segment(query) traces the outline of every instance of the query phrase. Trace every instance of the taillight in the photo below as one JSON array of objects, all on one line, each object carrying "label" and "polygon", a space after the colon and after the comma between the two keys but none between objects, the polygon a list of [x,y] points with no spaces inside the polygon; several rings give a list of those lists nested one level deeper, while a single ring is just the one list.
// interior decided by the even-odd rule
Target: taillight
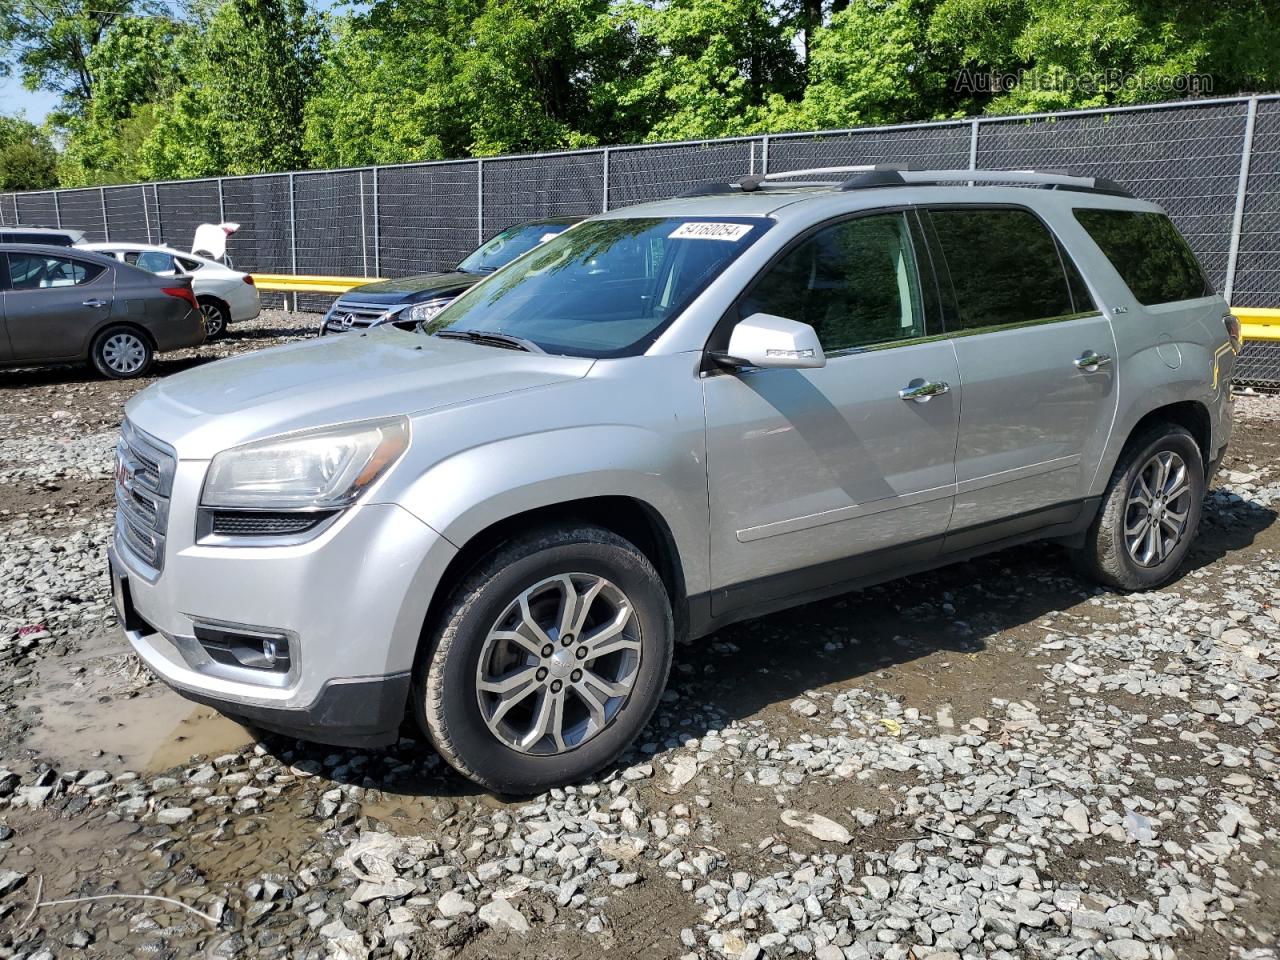
[{"label": "taillight", "polygon": [[256,286],[255,281],[252,275],[245,274],[243,278],[243,282],[251,286]]},{"label": "taillight", "polygon": [[162,288],[162,292],[168,295],[187,301],[194,310],[199,310],[199,306],[193,291],[188,287],[174,287],[170,288]]},{"label": "taillight", "polygon": [[1232,345],[1237,352],[1242,348],[1242,342],[1241,327],[1239,319],[1231,314],[1227,314],[1222,318]]}]

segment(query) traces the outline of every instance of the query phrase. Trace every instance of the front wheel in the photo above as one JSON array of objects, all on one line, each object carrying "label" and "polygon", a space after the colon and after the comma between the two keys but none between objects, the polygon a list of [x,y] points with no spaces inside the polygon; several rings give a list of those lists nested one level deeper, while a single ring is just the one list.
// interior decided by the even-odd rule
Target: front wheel
[{"label": "front wheel", "polygon": [[1134,440],[1126,449],[1114,471],[1098,515],[1086,535],[1086,544],[1072,555],[1077,567],[1086,575],[1106,585],[1123,590],[1143,590],[1159,587],[1173,578],[1189,550],[1199,525],[1205,488],[1204,463],[1200,449],[1191,434],[1182,427],[1162,423]]},{"label": "front wheel", "polygon": [[672,612],[664,585],[648,559],[631,543],[599,527],[582,526],[541,531],[499,547],[455,590],[430,649],[415,677],[415,703],[420,726],[445,759],[465,776],[498,793],[528,794],[581,780],[617,758],[649,721],[667,680],[674,642]]}]

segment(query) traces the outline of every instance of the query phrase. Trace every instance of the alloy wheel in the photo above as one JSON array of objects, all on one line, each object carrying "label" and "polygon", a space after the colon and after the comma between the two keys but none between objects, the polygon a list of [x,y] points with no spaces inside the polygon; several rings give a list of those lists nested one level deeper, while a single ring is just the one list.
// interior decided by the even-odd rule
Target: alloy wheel
[{"label": "alloy wheel", "polygon": [[595,574],[569,573],[542,580],[514,597],[485,637],[476,673],[476,690],[482,717],[492,733],[509,748],[531,755],[555,755],[577,748],[603,731],[630,697],[637,676],[642,648],[639,622],[633,604],[617,586]]},{"label": "alloy wheel", "polygon": [[224,319],[222,309],[213,303],[201,303],[200,307],[205,329],[206,339],[218,336],[222,332],[224,325]]},{"label": "alloy wheel", "polygon": [[1146,567],[1157,566],[1167,558],[1184,535],[1191,506],[1191,485],[1186,462],[1179,454],[1166,450],[1155,453],[1138,472],[1131,486],[1125,512],[1124,533],[1126,547],[1131,558],[1140,565]]}]

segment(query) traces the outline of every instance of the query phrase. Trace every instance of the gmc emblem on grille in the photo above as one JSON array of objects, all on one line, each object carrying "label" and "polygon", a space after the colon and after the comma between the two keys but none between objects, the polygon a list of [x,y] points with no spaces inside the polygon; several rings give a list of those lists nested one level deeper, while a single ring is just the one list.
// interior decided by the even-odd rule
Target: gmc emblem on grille
[{"label": "gmc emblem on grille", "polygon": [[132,492],[134,487],[134,468],[123,457],[117,456],[116,474],[115,478],[119,487],[127,492]]}]

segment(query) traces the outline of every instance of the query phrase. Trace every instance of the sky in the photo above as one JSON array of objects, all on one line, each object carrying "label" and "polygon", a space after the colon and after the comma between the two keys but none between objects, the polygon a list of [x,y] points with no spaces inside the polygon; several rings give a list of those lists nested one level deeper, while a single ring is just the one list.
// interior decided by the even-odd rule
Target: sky
[{"label": "sky", "polygon": [[57,95],[42,91],[32,92],[24,89],[19,78],[14,76],[0,78],[0,112],[7,114],[25,113],[27,119],[40,124],[56,105],[58,100]]}]

